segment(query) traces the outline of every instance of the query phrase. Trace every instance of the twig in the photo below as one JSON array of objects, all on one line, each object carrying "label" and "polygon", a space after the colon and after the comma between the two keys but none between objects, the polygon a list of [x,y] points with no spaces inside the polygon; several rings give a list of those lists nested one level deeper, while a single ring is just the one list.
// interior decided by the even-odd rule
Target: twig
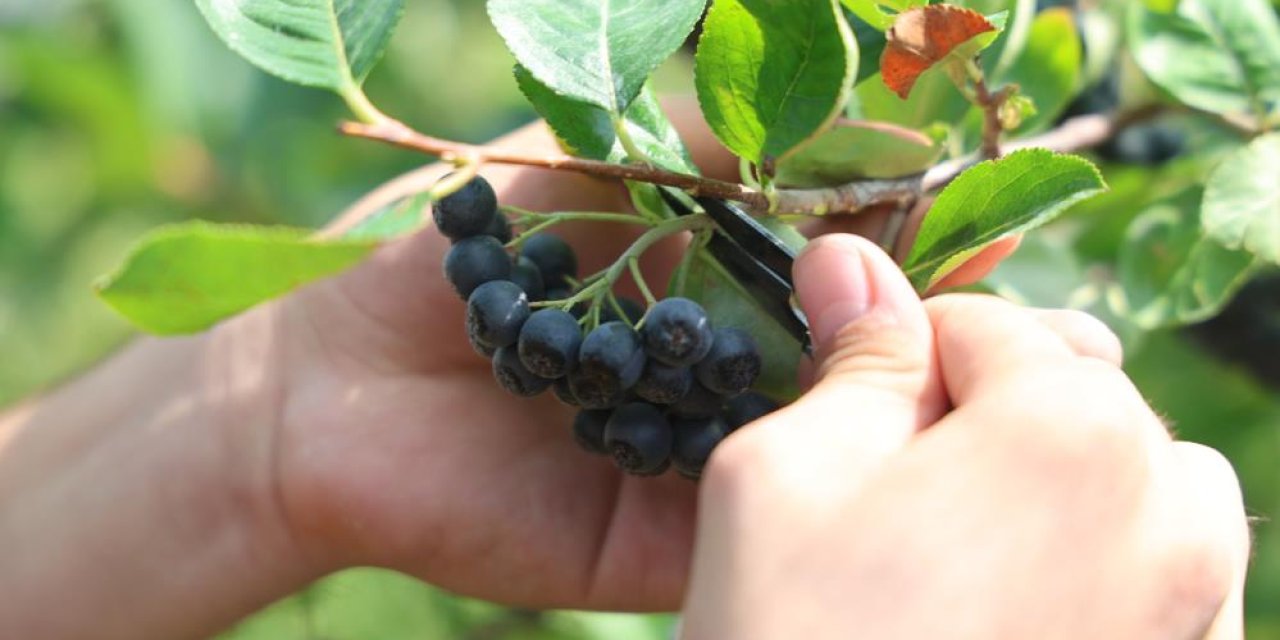
[{"label": "twig", "polygon": [[668,170],[641,164],[618,164],[562,155],[536,155],[498,147],[474,145],[436,138],[420,133],[397,121],[390,120],[371,124],[344,121],[338,131],[349,136],[374,140],[437,156],[450,163],[463,159],[481,164],[488,162],[563,170],[601,177],[636,181],[679,188],[695,196],[705,196],[740,202],[754,213],[854,213],[872,204],[909,199],[918,195],[919,177],[889,180],[862,181],[828,189],[778,190],[771,207],[770,199],[764,192],[742,185]]},{"label": "twig", "polygon": [[469,156],[481,163],[495,163],[538,167],[575,172],[594,176],[637,181],[679,188],[694,195],[720,198],[741,202],[754,209],[766,209],[768,204],[764,194],[737,184],[693,175],[669,171],[648,165],[636,164],[618,164],[562,155],[533,155],[518,151],[494,147],[473,145],[431,137],[413,130],[396,121],[371,124],[344,121],[339,127],[340,132],[349,136],[377,140],[404,148],[438,156],[447,161]]},{"label": "twig", "polygon": [[1016,89],[1011,86],[1006,86],[993,93],[988,89],[985,79],[979,75],[974,81],[974,91],[976,99],[976,104],[983,110],[983,122],[981,154],[986,158],[991,159],[1000,157],[1001,153],[1000,144],[1000,137],[1004,129],[1000,114],[1001,109]]},{"label": "twig", "polygon": [[[763,213],[757,206],[767,201],[763,194],[739,185],[634,165],[618,165],[562,156],[533,156],[511,151],[434,139],[405,129],[393,140],[383,127],[344,122],[340,131],[349,135],[386,142],[450,159],[479,150],[484,161],[571,170],[590,175],[647,181],[645,177],[659,177],[665,181],[653,182],[689,189],[694,193],[744,202],[753,211]],[[776,215],[854,213],[871,206],[887,203],[906,204],[923,194],[945,187],[966,169],[983,159],[983,155],[973,154],[939,163],[921,174],[895,179],[863,181],[826,189],[782,189],[777,191]],[[1120,114],[1095,114],[1073,118],[1042,134],[1009,142],[1004,145],[1006,151],[1037,147],[1068,153],[1098,146],[1126,127],[1150,120],[1168,111],[1168,107],[1153,105],[1145,108]],[[347,209],[324,235],[338,235],[389,204],[429,188],[449,168],[429,164],[401,175],[369,193]],[[401,139],[405,132],[414,136],[406,141]]]}]

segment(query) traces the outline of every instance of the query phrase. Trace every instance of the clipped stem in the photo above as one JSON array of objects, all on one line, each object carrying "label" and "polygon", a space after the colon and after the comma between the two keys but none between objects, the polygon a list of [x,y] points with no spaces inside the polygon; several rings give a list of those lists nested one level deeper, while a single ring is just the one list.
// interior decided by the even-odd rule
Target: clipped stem
[{"label": "clipped stem", "polygon": [[641,270],[638,259],[634,257],[628,261],[628,265],[631,275],[642,295],[648,307],[657,303],[657,299],[649,288]]}]

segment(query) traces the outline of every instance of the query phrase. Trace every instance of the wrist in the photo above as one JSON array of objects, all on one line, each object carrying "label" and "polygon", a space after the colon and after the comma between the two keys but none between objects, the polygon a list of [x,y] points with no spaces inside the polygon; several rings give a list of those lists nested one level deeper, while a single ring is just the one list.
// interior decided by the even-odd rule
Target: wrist
[{"label": "wrist", "polygon": [[[270,469],[271,404],[263,391],[251,392],[248,381],[224,365],[228,356],[248,349],[249,332],[229,325],[212,333],[188,339],[142,339],[87,376],[0,421],[0,547],[7,585],[0,588],[0,637],[189,637],[213,632],[300,585],[315,575],[292,543],[272,499]],[[58,602],[59,616],[49,616],[51,602]]]}]

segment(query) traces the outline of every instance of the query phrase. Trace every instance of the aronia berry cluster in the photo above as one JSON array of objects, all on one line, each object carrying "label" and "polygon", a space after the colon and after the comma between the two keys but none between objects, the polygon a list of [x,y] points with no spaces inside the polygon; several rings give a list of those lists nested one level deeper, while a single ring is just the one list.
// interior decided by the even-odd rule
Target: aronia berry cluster
[{"label": "aronia berry cluster", "polygon": [[444,260],[444,275],[467,304],[466,330],[475,351],[491,359],[496,382],[512,394],[528,398],[551,390],[561,402],[579,408],[573,424],[574,439],[588,452],[609,455],[624,472],[644,476],[659,475],[672,466],[682,475],[697,479],[713,448],[733,430],[778,408],[772,400],[749,390],[761,372],[762,360],[753,337],[734,327],[714,327],[703,308],[694,300],[678,297],[664,299],[646,308],[626,298],[611,299],[593,318],[586,313],[587,305],[574,300],[578,261],[570,246],[554,234],[538,233],[522,238],[517,256],[507,253],[512,237],[511,225],[498,211],[495,193],[485,180],[476,177],[459,190],[437,202],[432,213],[437,228],[454,243]]}]

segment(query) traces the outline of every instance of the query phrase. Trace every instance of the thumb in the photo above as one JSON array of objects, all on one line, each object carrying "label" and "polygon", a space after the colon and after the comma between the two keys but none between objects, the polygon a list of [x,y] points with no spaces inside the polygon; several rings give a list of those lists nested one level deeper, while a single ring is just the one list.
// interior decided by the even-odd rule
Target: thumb
[{"label": "thumb", "polygon": [[842,436],[855,439],[862,454],[883,455],[900,449],[915,432],[939,419],[948,408],[935,356],[933,332],[924,305],[894,261],[872,242],[857,236],[840,234],[824,236],[809,244],[796,261],[793,273],[799,300],[810,322],[816,353],[816,385],[788,409],[788,422],[795,424],[825,424],[849,431]]}]

